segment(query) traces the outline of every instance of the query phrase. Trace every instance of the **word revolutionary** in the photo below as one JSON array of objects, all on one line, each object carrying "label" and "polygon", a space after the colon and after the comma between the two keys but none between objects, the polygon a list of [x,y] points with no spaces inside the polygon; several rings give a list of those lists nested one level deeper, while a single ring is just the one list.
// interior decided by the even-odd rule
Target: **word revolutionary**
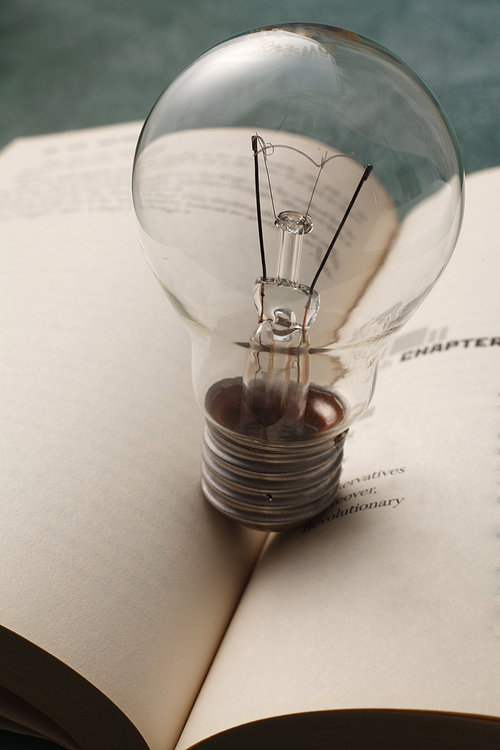
[{"label": "word revolutionary", "polygon": [[396,508],[404,501],[404,497],[400,498],[395,498],[387,500],[375,501],[368,503],[352,505],[348,508],[344,509],[339,508],[334,512],[329,515],[311,522],[306,523],[303,528],[303,532],[311,530],[322,524],[328,523],[342,516],[350,515],[354,513],[360,512],[371,509],[383,507],[389,507]]}]

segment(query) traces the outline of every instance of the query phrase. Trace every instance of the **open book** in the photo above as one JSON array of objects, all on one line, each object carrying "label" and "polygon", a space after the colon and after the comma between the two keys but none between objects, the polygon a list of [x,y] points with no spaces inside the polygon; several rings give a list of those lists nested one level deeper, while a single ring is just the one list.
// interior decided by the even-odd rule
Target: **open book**
[{"label": "open book", "polygon": [[141,256],[132,226],[129,186],[137,124],[14,141],[0,156],[0,397],[1,401],[0,620],[0,739],[12,732],[32,734],[35,748],[46,738],[69,750],[184,750],[201,742],[203,748],[498,748],[500,740],[500,610],[499,403],[500,339],[496,194],[500,188],[500,169],[468,176],[466,217],[459,245],[441,282],[383,356],[376,393],[368,414],[354,426],[348,439],[340,495],[324,516],[291,532],[269,537],[233,524],[210,508],[199,490],[201,418],[191,393],[188,337]]}]

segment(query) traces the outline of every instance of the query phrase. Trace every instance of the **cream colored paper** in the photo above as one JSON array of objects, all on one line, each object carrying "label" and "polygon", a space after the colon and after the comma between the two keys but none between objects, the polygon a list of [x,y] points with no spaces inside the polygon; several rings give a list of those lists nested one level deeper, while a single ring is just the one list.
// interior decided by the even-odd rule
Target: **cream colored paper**
[{"label": "cream colored paper", "polygon": [[[151,750],[173,747],[254,562],[263,537],[231,524],[206,505],[199,487],[202,418],[193,400],[189,370],[190,351],[187,334],[148,270],[131,225],[130,174],[138,126],[132,125],[24,140],[10,146],[2,156],[2,249],[0,255],[0,449],[1,477],[0,544],[0,623],[59,658],[96,686],[121,708],[144,736]],[[108,726],[101,720],[104,744]]]},{"label": "cream colored paper", "polygon": [[368,415],[350,432],[340,499],[321,520],[272,540],[249,583],[225,638],[224,630],[258,552],[263,537],[230,524],[208,507],[199,492],[199,446],[202,422],[190,389],[188,338],[151,276],[137,246],[130,220],[129,177],[137,125],[23,140],[1,155],[0,364],[2,503],[0,529],[0,624],[30,639],[83,675],[121,708],[154,749],[174,746],[221,638],[223,642],[178,744],[178,750],[230,726],[276,714],[347,707],[413,708],[499,715],[498,513],[498,316],[495,194],[500,180],[499,169],[469,177],[465,226],[456,254],[438,287],[384,355],[376,395]]},{"label": "cream colored paper", "polygon": [[181,750],[210,735],[236,725],[280,714],[343,708],[400,708],[500,716],[499,511],[498,497],[499,461],[498,454],[500,337],[496,197],[500,183],[500,169],[468,177],[465,225],[455,254],[440,284],[385,354],[371,411],[353,429],[347,444],[341,496],[322,518],[272,541],[252,577],[176,749]]}]

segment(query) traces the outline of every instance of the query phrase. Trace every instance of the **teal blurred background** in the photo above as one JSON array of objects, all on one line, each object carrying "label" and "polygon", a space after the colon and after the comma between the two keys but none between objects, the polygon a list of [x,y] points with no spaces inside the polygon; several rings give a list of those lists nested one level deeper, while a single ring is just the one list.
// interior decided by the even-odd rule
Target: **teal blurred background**
[{"label": "teal blurred background", "polygon": [[365,35],[394,51],[418,72],[444,106],[457,132],[468,172],[500,163],[500,0],[262,0],[243,2],[234,0],[0,0],[0,147],[18,136],[72,129],[145,118],[158,95],[189,62],[220,40],[250,28],[273,23],[306,21],[343,27]]}]

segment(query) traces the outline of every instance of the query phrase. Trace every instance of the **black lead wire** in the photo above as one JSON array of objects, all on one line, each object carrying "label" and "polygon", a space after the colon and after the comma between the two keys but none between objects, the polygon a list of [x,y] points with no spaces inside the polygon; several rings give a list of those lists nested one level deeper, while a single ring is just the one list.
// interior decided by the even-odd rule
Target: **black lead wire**
[{"label": "black lead wire", "polygon": [[309,288],[309,295],[311,296],[318,279],[343,228],[345,223],[356,200],[363,184],[369,176],[373,168],[371,164],[367,165],[350,202],[330,244],[324,256]]},{"label": "black lead wire", "polygon": [[257,134],[252,137],[252,146],[254,157],[255,188],[256,194],[256,206],[258,226],[259,239],[262,269],[262,275],[263,281],[267,279],[266,261],[265,256],[262,221],[260,198],[259,178],[258,155],[258,144],[259,140]]},{"label": "black lead wire", "polygon": [[[322,271],[341,232],[364,183],[368,178],[373,168],[369,163],[365,168],[362,176],[351,199],[342,219],[328,248],[321,262],[309,288],[309,302],[306,306],[308,309],[314,288]],[[260,137],[257,134],[252,136],[252,146],[254,158],[254,170],[256,201],[256,206],[259,240],[262,269],[262,279],[267,280],[267,274],[263,233],[260,195],[258,158]]]}]

